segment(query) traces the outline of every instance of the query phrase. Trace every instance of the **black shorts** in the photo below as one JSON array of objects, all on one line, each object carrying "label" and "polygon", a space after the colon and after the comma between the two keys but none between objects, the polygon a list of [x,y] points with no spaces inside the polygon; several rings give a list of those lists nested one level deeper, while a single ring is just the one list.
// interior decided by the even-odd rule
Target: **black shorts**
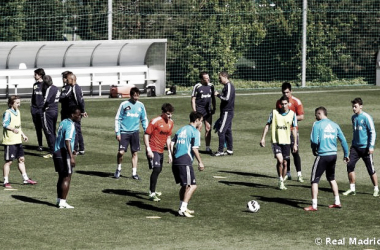
[{"label": "black shorts", "polygon": [[53,160],[55,168],[55,171],[61,174],[71,174],[73,173],[73,169],[70,162],[70,156],[65,148],[57,151],[56,150],[53,154]]},{"label": "black shorts", "polygon": [[121,135],[121,139],[119,143],[119,151],[123,151],[126,152],[128,148],[129,144],[130,145],[130,149],[132,153],[140,151],[140,146],[139,131],[135,131],[137,132],[129,133],[122,133]]},{"label": "black shorts", "polygon": [[273,143],[272,145],[272,149],[274,156],[274,158],[278,158],[275,156],[278,154],[282,154],[283,158],[287,160],[288,159],[290,158],[290,144],[281,144]]},{"label": "black shorts", "polygon": [[350,150],[350,154],[349,156],[350,160],[347,164],[347,172],[350,173],[354,171],[357,162],[360,158],[363,159],[369,175],[371,176],[376,172],[374,168],[373,155],[374,154],[369,154],[369,149],[367,148],[363,148],[351,147]]},{"label": "black shorts", "polygon": [[175,180],[176,183],[181,185],[182,186],[196,185],[196,183],[194,171],[192,166],[184,165],[172,165],[172,170]]},{"label": "black shorts", "polygon": [[311,183],[319,183],[321,177],[324,172],[326,171],[326,177],[328,181],[332,181],[335,180],[335,169],[337,157],[337,155],[329,155],[327,156],[317,156],[315,160],[312,168],[311,177]]},{"label": "black shorts", "polygon": [[7,161],[13,161],[14,159],[18,159],[25,156],[22,144],[16,144],[14,145],[4,145],[4,160]]},{"label": "black shorts", "polygon": [[149,167],[149,169],[153,169],[155,167],[162,167],[163,165],[164,154],[153,151],[153,157],[152,159],[147,156],[148,163]]}]

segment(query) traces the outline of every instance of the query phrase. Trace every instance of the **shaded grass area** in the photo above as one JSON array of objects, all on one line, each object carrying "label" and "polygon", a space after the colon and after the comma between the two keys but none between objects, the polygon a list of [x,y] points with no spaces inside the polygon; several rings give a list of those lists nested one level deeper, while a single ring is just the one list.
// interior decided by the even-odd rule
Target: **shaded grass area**
[{"label": "shaded grass area", "polygon": [[[85,99],[89,118],[83,119],[82,123],[86,146],[86,155],[77,157],[76,172],[73,176],[68,202],[76,208],[72,210],[62,210],[55,208],[55,188],[57,175],[54,171],[52,160],[41,158],[43,154],[35,151],[36,140],[26,100],[22,100],[23,127],[30,140],[25,146],[28,175],[39,182],[37,186],[24,186],[15,163],[11,167],[10,182],[17,191],[0,191],[0,210],[2,221],[1,243],[9,249],[308,249],[377,249],[379,246],[348,245],[348,237],[361,239],[378,237],[379,226],[376,219],[380,213],[377,209],[380,199],[372,197],[373,188],[363,163],[359,162],[357,169],[357,196],[341,197],[343,209],[330,209],[326,207],[334,201],[327,181],[323,178],[320,184],[318,212],[304,212],[302,208],[311,204],[309,181],[301,183],[292,180],[287,182],[288,191],[277,190],[276,171],[268,136],[266,149],[258,147],[261,133],[270,112],[279,97],[278,93],[245,92],[237,96],[235,117],[233,122],[234,140],[234,155],[220,158],[202,155],[206,170],[196,173],[198,188],[188,206],[196,212],[195,218],[183,218],[177,217],[179,187],[175,185],[169,164],[165,163],[164,169],[159,178],[157,189],[163,193],[162,202],[156,203],[147,200],[150,173],[143,151],[139,155],[139,174],[143,179],[137,182],[131,178],[130,159],[129,151],[126,155],[121,178],[117,180],[112,178],[116,165],[117,144],[114,134],[114,116],[122,99]],[[359,88],[352,90],[300,91],[293,94],[304,102],[305,120],[300,123],[300,149],[304,178],[308,180],[314,158],[310,150],[309,137],[314,118],[314,109],[319,106],[326,106],[329,118],[340,124],[349,143],[352,137],[350,118],[352,114],[350,100],[358,96],[364,99],[364,109],[374,116],[376,126],[380,127],[380,108],[378,104],[379,89],[373,88]],[[189,96],[176,95],[156,98],[140,98],[146,107],[150,119],[160,114],[160,108],[163,102],[171,102],[175,108],[174,118],[175,130],[188,123],[188,114],[191,108]],[[336,177],[341,193],[349,187],[342,153],[339,148]],[[246,203],[252,199],[257,200],[262,207],[258,213],[246,212]],[[326,238],[337,239],[346,238],[346,245],[326,245]],[[217,148],[217,135],[213,134],[212,149]],[[315,244],[315,238],[322,238],[321,246]],[[291,169],[295,177],[295,170],[292,164]],[[379,155],[375,149],[375,161]],[[148,219],[156,215],[160,219]]]}]

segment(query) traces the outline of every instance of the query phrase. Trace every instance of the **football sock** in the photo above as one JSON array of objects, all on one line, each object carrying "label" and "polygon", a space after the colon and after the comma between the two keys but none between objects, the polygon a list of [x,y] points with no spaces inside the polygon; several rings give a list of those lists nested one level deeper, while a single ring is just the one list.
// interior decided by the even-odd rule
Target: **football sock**
[{"label": "football sock", "polygon": [[302,174],[300,170],[298,173],[297,171],[298,176],[302,176]]},{"label": "football sock", "polygon": [[355,188],[355,184],[350,184],[350,188],[352,191],[356,191]]},{"label": "football sock", "polygon": [[137,175],[137,168],[132,168],[132,175]]},{"label": "football sock", "polygon": [[8,177],[4,177],[4,184],[7,183],[9,183],[9,181]]},{"label": "football sock", "polygon": [[374,186],[374,191],[379,191],[379,190],[378,186]]},{"label": "football sock", "polygon": [[206,151],[210,150],[210,146],[206,146]]},{"label": "football sock", "polygon": [[188,203],[184,202],[182,202],[180,209],[182,211],[186,211]]},{"label": "football sock", "polygon": [[283,177],[281,175],[279,178],[279,181],[283,182]]},{"label": "football sock", "polygon": [[340,205],[341,204],[340,201],[339,195],[337,196],[335,196],[335,205]]},{"label": "football sock", "polygon": [[120,171],[121,171],[121,164],[118,164],[117,166],[117,170]]},{"label": "football sock", "polygon": [[316,209],[317,207],[317,199],[312,199],[312,207]]},{"label": "football sock", "polygon": [[25,181],[28,180],[29,180],[29,179],[26,173],[24,174],[22,174],[22,176]]},{"label": "football sock", "polygon": [[59,198],[57,198],[57,204],[59,204],[61,199]]}]

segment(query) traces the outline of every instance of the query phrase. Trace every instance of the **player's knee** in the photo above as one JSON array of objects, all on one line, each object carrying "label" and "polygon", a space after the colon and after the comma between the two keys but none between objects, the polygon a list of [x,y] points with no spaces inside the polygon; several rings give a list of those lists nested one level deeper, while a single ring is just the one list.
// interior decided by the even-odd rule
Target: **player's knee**
[{"label": "player's knee", "polygon": [[347,164],[347,173],[349,174],[353,172],[354,172],[355,167],[353,165]]},{"label": "player's knee", "polygon": [[157,174],[161,173],[162,169],[162,167],[154,167],[153,170],[153,172]]},{"label": "player's knee", "polygon": [[126,153],[125,152],[124,150],[120,150],[119,152],[118,150],[118,156],[122,156]]},{"label": "player's knee", "polygon": [[25,162],[25,158],[24,157],[20,157],[18,160],[19,163],[24,163]]}]

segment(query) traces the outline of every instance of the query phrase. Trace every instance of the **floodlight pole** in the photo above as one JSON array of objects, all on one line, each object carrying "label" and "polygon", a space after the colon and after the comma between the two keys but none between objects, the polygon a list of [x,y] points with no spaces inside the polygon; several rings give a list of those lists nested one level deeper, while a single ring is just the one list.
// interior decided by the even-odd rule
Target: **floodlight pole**
[{"label": "floodlight pole", "polygon": [[112,0],[108,0],[108,40],[112,40]]},{"label": "floodlight pole", "polygon": [[306,64],[307,44],[307,0],[303,0],[303,7],[302,14],[303,18],[302,23],[302,71],[301,75],[302,79],[301,78],[302,87],[305,87],[306,85]]}]

